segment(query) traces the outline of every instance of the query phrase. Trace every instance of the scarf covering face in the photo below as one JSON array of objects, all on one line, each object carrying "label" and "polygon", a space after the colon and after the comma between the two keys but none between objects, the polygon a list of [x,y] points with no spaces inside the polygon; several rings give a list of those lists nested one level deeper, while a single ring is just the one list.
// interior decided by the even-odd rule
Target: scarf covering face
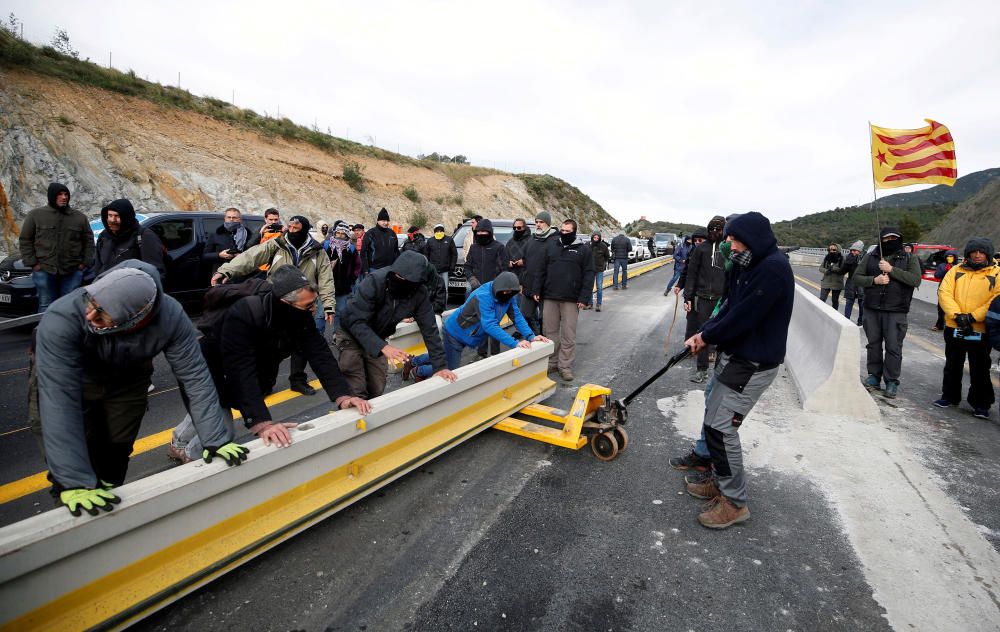
[{"label": "scarf covering face", "polygon": [[233,234],[235,245],[238,250],[243,251],[247,241],[248,236],[248,232],[245,226],[240,222],[224,222],[224,226],[227,231]]},{"label": "scarf covering face", "polygon": [[339,259],[341,257],[344,250],[350,246],[350,242],[345,239],[340,239],[334,236],[330,238],[329,242],[332,248],[336,253]]},{"label": "scarf covering face", "polygon": [[749,265],[752,260],[752,253],[748,250],[741,252],[737,252],[733,251],[731,255],[731,259],[734,264],[741,266],[745,268],[749,266]]}]

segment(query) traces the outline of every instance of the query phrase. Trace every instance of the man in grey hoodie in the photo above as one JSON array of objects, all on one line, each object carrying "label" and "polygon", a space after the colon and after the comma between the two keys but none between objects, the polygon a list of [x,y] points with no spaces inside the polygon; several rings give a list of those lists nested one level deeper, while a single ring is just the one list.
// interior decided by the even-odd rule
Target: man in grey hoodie
[{"label": "man in grey hoodie", "polygon": [[104,273],[91,285],[78,289],[51,304],[38,328],[36,355],[37,381],[44,447],[54,494],[76,516],[83,509],[94,515],[121,500],[109,490],[124,483],[129,459],[147,404],[147,390],[153,370],[153,359],[162,352],[175,374],[203,445],[206,463],[217,455],[233,466],[245,459],[247,450],[233,443],[209,371],[198,345],[196,329],[177,301],[164,293],[156,268],[140,260],[127,260]]}]

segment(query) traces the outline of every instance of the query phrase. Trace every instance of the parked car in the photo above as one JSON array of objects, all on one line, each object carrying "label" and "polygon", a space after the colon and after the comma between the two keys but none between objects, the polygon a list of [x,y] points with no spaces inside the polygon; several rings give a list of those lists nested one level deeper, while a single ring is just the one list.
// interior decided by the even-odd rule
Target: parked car
[{"label": "parked car", "polygon": [[[201,257],[206,241],[223,223],[223,213],[193,212],[173,212],[137,215],[141,225],[157,234],[167,251],[166,263],[167,275],[165,286],[167,293],[182,303],[187,310],[195,312],[200,311],[203,294],[208,290],[211,273],[211,265],[203,264]],[[4,259],[0,264],[0,316],[23,316],[37,312],[37,295],[30,269],[22,264],[19,255],[15,254]],[[250,233],[254,234],[263,226],[264,218],[260,216],[243,215],[243,221]],[[98,219],[90,222],[96,236],[104,227]],[[91,268],[84,273],[84,285],[93,280],[94,275]]]},{"label": "parked car", "polygon": [[647,245],[647,240],[635,237],[629,237],[632,243],[633,247],[632,251],[628,255],[628,260],[631,262],[640,262],[651,257]]},{"label": "parked car", "polygon": [[679,241],[678,236],[674,233],[655,233],[654,238],[654,242],[656,250],[655,256],[662,256],[668,254],[672,254],[676,245]]},{"label": "parked car", "polygon": [[[947,252],[954,249],[952,246],[944,245],[920,244],[913,244],[913,250],[920,262],[923,279],[934,282],[941,282],[934,275],[937,265],[944,263]],[[956,257],[956,265],[961,257]]]},{"label": "parked car", "polygon": [[[456,266],[449,278],[449,302],[453,298],[463,298],[467,287],[467,281],[464,274],[465,257],[463,248],[466,237],[471,229],[471,220],[467,220],[452,235],[458,251]],[[489,218],[494,230],[494,238],[505,245],[513,236],[513,220]]]}]

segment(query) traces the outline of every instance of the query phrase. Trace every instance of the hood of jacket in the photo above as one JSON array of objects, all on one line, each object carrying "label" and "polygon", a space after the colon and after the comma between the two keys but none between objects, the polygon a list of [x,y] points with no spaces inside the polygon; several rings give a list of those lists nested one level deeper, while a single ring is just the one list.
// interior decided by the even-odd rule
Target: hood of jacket
[{"label": "hood of jacket", "polygon": [[493,235],[494,231],[491,221],[488,219],[484,219],[479,221],[475,229],[475,233],[483,232],[487,232]]},{"label": "hood of jacket", "polygon": [[[47,197],[49,206],[55,209],[63,210],[56,206],[56,198],[58,194],[64,192],[71,197],[68,187],[60,183],[54,182],[48,186]],[[64,209],[69,207],[69,199],[67,205]]]},{"label": "hood of jacket", "polygon": [[138,225],[134,208],[130,201],[126,199],[118,199],[109,203],[101,209],[101,221],[105,228],[109,230],[107,219],[108,211],[114,211],[120,216],[121,222],[121,226],[119,234],[124,234],[131,233]]},{"label": "hood of jacket", "polygon": [[752,254],[754,263],[759,261],[777,249],[777,243],[769,220],[762,214],[754,211],[742,214],[731,221],[727,232],[748,247]]},{"label": "hood of jacket", "polygon": [[517,276],[513,273],[508,271],[504,271],[497,276],[492,282],[492,286],[494,294],[506,291],[515,292],[520,292],[520,284]]},{"label": "hood of jacket", "polygon": [[413,250],[408,250],[401,253],[390,267],[390,271],[411,282],[421,282],[424,277],[424,272],[427,265],[427,259],[421,254]]},{"label": "hood of jacket", "polygon": [[990,239],[981,237],[974,237],[967,242],[964,251],[964,256],[967,261],[970,254],[975,251],[981,251],[987,253],[987,263],[991,263],[994,256],[994,247]]},{"label": "hood of jacket", "polygon": [[837,254],[842,254],[842,252],[841,248],[839,244],[830,244],[828,247],[832,246]]}]

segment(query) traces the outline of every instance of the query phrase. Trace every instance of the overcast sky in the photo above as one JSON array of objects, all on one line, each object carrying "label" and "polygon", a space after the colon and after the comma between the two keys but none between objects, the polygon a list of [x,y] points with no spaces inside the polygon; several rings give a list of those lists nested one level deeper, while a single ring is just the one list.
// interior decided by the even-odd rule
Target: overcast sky
[{"label": "overcast sky", "polygon": [[409,155],[434,152],[467,155],[474,164],[516,172],[550,173],[579,187],[623,223],[640,217],[703,224],[711,214],[760,209],[774,221],[872,200],[867,121],[886,127],[917,128],[926,116],[949,126],[956,140],[959,175],[1000,165],[1000,3],[993,1],[827,2],[472,2],[327,2],[71,2],[6,0],[0,10],[14,13],[24,22],[26,40],[48,42],[57,26],[66,29],[81,57],[113,66],[162,83],[177,84],[196,94],[213,96],[264,112]]}]

